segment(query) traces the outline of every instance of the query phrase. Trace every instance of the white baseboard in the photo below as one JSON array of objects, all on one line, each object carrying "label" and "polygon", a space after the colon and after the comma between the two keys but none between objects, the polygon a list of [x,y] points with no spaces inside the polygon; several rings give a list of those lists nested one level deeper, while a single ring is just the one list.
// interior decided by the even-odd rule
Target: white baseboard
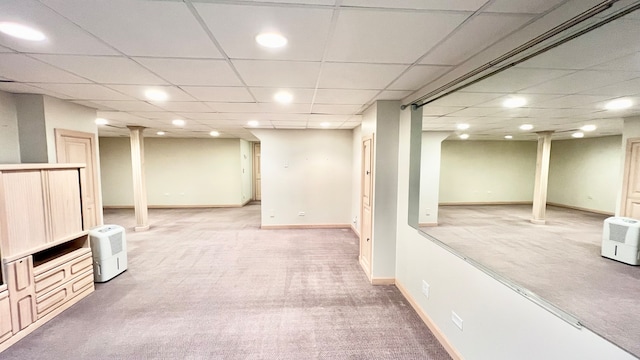
[{"label": "white baseboard", "polygon": [[278,229],[349,229],[351,228],[349,224],[286,224],[284,225],[261,225],[261,229],[266,229],[264,230],[271,229],[269,230]]}]

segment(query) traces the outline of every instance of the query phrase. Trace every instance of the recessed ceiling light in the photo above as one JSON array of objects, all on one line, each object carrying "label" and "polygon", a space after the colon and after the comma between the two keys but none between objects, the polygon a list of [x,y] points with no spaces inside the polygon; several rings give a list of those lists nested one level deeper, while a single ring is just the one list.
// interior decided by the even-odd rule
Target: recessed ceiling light
[{"label": "recessed ceiling light", "polygon": [[618,99],[612,100],[605,105],[605,109],[610,110],[618,110],[625,109],[630,107],[634,104],[633,103],[630,99],[626,98],[622,98]]},{"label": "recessed ceiling light", "polygon": [[504,138],[507,139],[511,139],[514,137],[511,135],[505,135]]},{"label": "recessed ceiling light", "polygon": [[210,136],[215,137],[219,136],[221,134],[217,131],[211,131],[209,134]]},{"label": "recessed ceiling light", "polygon": [[251,120],[246,124],[251,127],[255,127],[259,125],[259,122],[255,120]]},{"label": "recessed ceiling light", "polygon": [[176,126],[183,126],[185,125],[185,121],[181,119],[174,119],[173,121],[172,119],[172,124]]},{"label": "recessed ceiling light", "polygon": [[464,130],[469,129],[470,125],[468,124],[457,124],[457,129],[462,130]]},{"label": "recessed ceiling light", "polygon": [[47,38],[43,33],[35,29],[20,24],[9,22],[0,22],[0,32],[4,33],[11,36],[25,40],[34,41],[41,41]]},{"label": "recessed ceiling light", "polygon": [[285,37],[280,34],[276,33],[262,33],[257,35],[255,39],[258,44],[265,47],[270,48],[280,48],[286,45],[288,41]]},{"label": "recessed ceiling light", "polygon": [[575,138],[582,138],[584,137],[584,133],[580,132],[576,132],[571,135],[571,136]]},{"label": "recessed ceiling light", "polygon": [[522,130],[526,131],[531,130],[533,129],[533,125],[529,124],[524,124],[519,127]]},{"label": "recessed ceiling light", "polygon": [[502,105],[505,107],[510,108],[514,108],[521,107],[527,104],[527,100],[525,98],[521,97],[511,97],[503,101]]},{"label": "recessed ceiling light", "polygon": [[277,93],[274,96],[275,101],[276,101],[283,104],[288,104],[292,102],[293,100],[293,95],[290,93],[285,91],[281,91]]},{"label": "recessed ceiling light", "polygon": [[99,125],[104,125],[108,124],[108,120],[103,118],[96,118],[95,121],[96,124]]},{"label": "recessed ceiling light", "polygon": [[161,90],[155,89],[149,89],[145,91],[145,94],[146,98],[152,101],[164,101],[168,99],[168,94],[165,92]]},{"label": "recessed ceiling light", "polygon": [[588,132],[596,130],[598,128],[594,125],[585,125],[580,128],[583,131]]},{"label": "recessed ceiling light", "polygon": [[462,134],[458,136],[460,137],[458,138],[465,140],[469,138],[469,134]]},{"label": "recessed ceiling light", "polygon": [[319,125],[324,128],[328,128],[330,125],[330,123],[328,122],[323,122]]},{"label": "recessed ceiling light", "polygon": [[165,134],[165,132],[163,131],[158,131],[156,134],[160,136],[166,135]]}]

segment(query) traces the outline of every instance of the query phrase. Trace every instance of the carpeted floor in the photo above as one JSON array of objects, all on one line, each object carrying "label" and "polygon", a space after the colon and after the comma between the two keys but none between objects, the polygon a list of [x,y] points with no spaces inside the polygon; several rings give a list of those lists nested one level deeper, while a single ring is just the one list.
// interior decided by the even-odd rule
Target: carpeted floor
[{"label": "carpeted floor", "polygon": [[243,208],[186,210],[150,210],[151,231],[140,233],[131,232],[134,221],[133,210],[105,210],[105,223],[115,223],[128,227],[129,270],[107,283],[97,285],[96,292],[0,354],[1,359],[292,359],[450,359],[448,355],[411,307],[394,286],[370,286],[357,262],[357,237],[349,230],[332,229],[312,230],[260,230],[260,205],[250,205]]},{"label": "carpeted floor", "polygon": [[494,206],[441,206],[439,210],[439,226],[423,230],[468,257],[475,260],[517,283],[577,317],[585,326],[634,354],[640,357],[640,266],[633,266],[601,257],[601,248],[603,221],[609,216],[549,206],[547,210],[547,225],[535,225],[529,222],[531,215],[531,205],[498,205]]}]

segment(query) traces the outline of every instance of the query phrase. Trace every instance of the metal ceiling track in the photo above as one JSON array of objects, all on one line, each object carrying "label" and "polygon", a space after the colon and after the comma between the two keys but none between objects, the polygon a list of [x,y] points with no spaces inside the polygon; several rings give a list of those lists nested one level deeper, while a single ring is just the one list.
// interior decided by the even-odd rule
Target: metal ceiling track
[{"label": "metal ceiling track", "polygon": [[[576,32],[557,39],[546,45],[543,43],[611,8],[618,0],[607,0],[578,15],[499,57],[446,84],[407,104],[401,106],[402,111],[410,106],[414,109],[422,107],[432,102],[503,71],[589,32],[624,16],[640,8],[640,1],[636,1],[631,5],[600,20]],[[540,49],[532,50],[539,45]]]}]

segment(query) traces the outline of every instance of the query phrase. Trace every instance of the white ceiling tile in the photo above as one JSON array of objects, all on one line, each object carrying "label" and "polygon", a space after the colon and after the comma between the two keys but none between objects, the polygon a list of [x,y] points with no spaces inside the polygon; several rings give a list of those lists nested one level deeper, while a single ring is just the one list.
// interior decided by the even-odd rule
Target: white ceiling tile
[{"label": "white ceiling tile", "polygon": [[184,101],[169,101],[167,102],[159,103],[155,103],[156,106],[162,109],[173,112],[209,112],[214,111],[203,102],[191,101],[190,102]]},{"label": "white ceiling tile", "polygon": [[336,89],[318,89],[315,98],[315,103],[332,104],[364,104],[380,92],[376,90],[358,90]]},{"label": "white ceiling tile", "polygon": [[140,84],[155,85],[166,84],[166,82],[135,62],[124,57],[89,56],[69,55],[33,55],[39,60],[99,83],[110,84]]},{"label": "white ceiling tile", "polygon": [[255,100],[253,98],[246,88],[242,87],[225,87],[185,86],[181,86],[182,89],[196,99],[201,101],[222,102],[251,102]]},{"label": "white ceiling tile", "polygon": [[39,29],[48,38],[42,41],[22,41],[4,34],[0,34],[0,44],[21,52],[36,53],[92,54],[97,55],[103,55],[118,54],[114,50],[42,4],[33,0],[2,0],[0,4],[0,12],[2,21],[13,21]]},{"label": "white ceiling tile", "polygon": [[549,100],[535,103],[535,107],[554,109],[568,108],[588,106],[593,104],[599,102],[606,100],[610,98],[609,96],[583,95],[566,95],[568,96],[556,97]]},{"label": "white ceiling tile", "polygon": [[277,128],[279,127],[283,128],[292,127],[306,127],[307,121],[306,119],[302,119],[304,120],[292,121],[272,120],[271,119],[271,124]]},{"label": "white ceiling tile", "polygon": [[252,113],[260,112],[260,108],[258,104],[254,102],[246,103],[229,103],[221,102],[223,103],[213,102],[207,102],[208,106],[209,106],[217,111],[225,113],[239,112]]},{"label": "white ceiling tile", "polygon": [[406,65],[380,64],[344,63],[325,63],[322,68],[319,84],[320,88],[368,89],[384,89],[389,83],[397,78],[407,67]]},{"label": "white ceiling tile", "polygon": [[585,70],[576,72],[563,77],[551,80],[536,86],[524,89],[524,91],[531,93],[556,94],[573,94],[609,85],[636,77],[640,76],[640,73],[615,72],[607,71],[594,71]]},{"label": "white ceiling tile", "polygon": [[65,83],[88,83],[89,81],[62,70],[56,68],[52,66],[31,58],[25,55],[14,53],[2,53],[0,56],[0,74],[9,79],[24,82],[44,82],[48,83],[52,82]]},{"label": "white ceiling tile", "polygon": [[294,4],[311,5],[327,5],[331,6],[335,4],[335,0],[245,0],[245,2],[268,3]]},{"label": "white ceiling tile", "polygon": [[177,114],[164,111],[131,111],[131,113],[137,116],[148,119],[163,123],[171,123],[168,121],[175,119],[185,119]]},{"label": "white ceiling tile", "polygon": [[[51,96],[57,97],[57,96],[43,89],[27,84],[20,83],[14,82],[0,82],[0,90],[11,93],[16,93],[39,94],[51,94]],[[64,95],[60,95],[61,97]]]},{"label": "white ceiling tile", "polygon": [[502,96],[502,94],[490,93],[459,92],[456,92],[434,101],[430,103],[436,106],[450,106],[467,107],[476,105],[484,103]]},{"label": "white ceiling tile", "polygon": [[629,71],[640,72],[640,51],[632,54],[624,56],[620,58],[605,62],[594,66],[588,69],[593,70],[610,70]]},{"label": "white ceiling tile", "polygon": [[314,88],[316,84],[320,70],[321,63],[317,62],[272,61],[240,60],[234,60],[233,64],[248,86],[275,87],[287,87]]},{"label": "white ceiling tile", "polygon": [[[561,97],[564,95],[544,94],[529,94],[517,93],[516,96],[525,98],[527,102],[525,107],[537,107],[541,102],[546,101],[557,98]],[[496,94],[500,96],[492,100],[474,105],[477,107],[489,107],[496,108],[503,107],[504,101],[514,96],[511,94]]]},{"label": "white ceiling tile", "polygon": [[[333,11],[329,9],[271,6],[254,6],[204,3],[194,3],[195,6],[214,36],[224,49],[227,55],[233,59],[276,59],[321,61]],[[279,32],[288,39],[287,45],[280,49],[266,49],[259,46],[255,40],[256,35],[263,32]]]},{"label": "white ceiling tile", "polygon": [[141,100],[146,101],[145,92],[150,89],[154,89],[163,91],[167,93],[168,97],[167,101],[195,101],[195,99],[188,94],[177,87],[173,86],[153,86],[131,85],[108,85],[108,87],[138,99]]},{"label": "white ceiling tile", "polygon": [[157,111],[162,110],[157,107],[146,102],[142,101],[111,101],[97,100],[93,102],[112,109],[126,112],[131,111]]},{"label": "white ceiling tile", "polygon": [[360,123],[362,122],[353,122],[350,121],[342,123],[339,128],[342,129],[353,129],[362,124]]},{"label": "white ceiling tile", "polygon": [[209,121],[218,120],[222,118],[222,114],[215,112],[176,112],[176,115],[186,119],[196,120],[201,122],[204,121]]},{"label": "white ceiling tile", "polygon": [[448,66],[417,65],[416,65],[411,68],[392,84],[388,89],[395,90],[418,90],[452,68]]},{"label": "white ceiling tile", "polygon": [[242,86],[241,82],[229,64],[224,60],[188,59],[171,59],[149,58],[135,58],[134,60],[138,62],[174,85],[197,85],[220,86]]},{"label": "white ceiling tile", "polygon": [[514,92],[537,85],[549,80],[559,78],[572,73],[574,71],[566,70],[540,69],[511,68],[492,76],[477,83],[469,86],[464,89],[465,91],[480,92],[502,92],[509,93]]},{"label": "white ceiling tile", "polygon": [[122,111],[97,111],[97,117],[104,118],[110,120],[118,120],[122,122],[133,121],[137,120],[141,120],[144,118]]},{"label": "white ceiling tile", "polygon": [[513,13],[537,13],[535,14],[546,12],[556,6],[567,1],[565,0],[538,0],[534,1],[528,0],[495,0],[486,8],[482,11]]},{"label": "white ceiling tile", "polygon": [[101,85],[95,84],[53,84],[41,83],[34,85],[47,90],[66,95],[71,99],[84,100],[136,100],[131,97],[118,92]]},{"label": "white ceiling tile", "polygon": [[[445,115],[456,112],[465,108],[461,107],[449,107],[430,105],[430,104],[423,107],[422,106],[423,112],[423,116],[440,116]],[[462,116],[464,115],[459,115]]]},{"label": "white ceiling tile", "polygon": [[421,0],[396,0],[392,1],[384,0],[342,0],[342,6],[364,7],[379,8],[405,9],[424,10],[445,10],[468,11],[475,11],[485,4],[487,0],[431,0],[427,1]]},{"label": "white ceiling tile", "polygon": [[181,57],[222,58],[220,53],[183,2],[163,1],[136,1],[122,0],[98,1],[72,0],[41,0],[47,5],[113,46],[124,53],[131,56],[148,56],[169,57],[177,54]]},{"label": "white ceiling tile", "polygon": [[342,114],[353,114],[359,112],[363,106],[361,104],[351,105],[342,105],[322,104],[314,103],[312,109],[312,113],[316,113],[321,114],[321,113]]},{"label": "white ceiling tile", "polygon": [[455,65],[461,63],[483,49],[488,47],[503,37],[511,33],[532,19],[529,15],[480,14],[466,23],[449,38],[446,41],[435,48],[420,62],[423,64],[436,64]]},{"label": "white ceiling tile", "polygon": [[314,91],[313,89],[288,89],[266,88],[250,88],[250,90],[254,95],[258,101],[266,103],[271,102],[275,102],[274,98],[274,94],[281,90],[285,90],[293,95],[292,103],[295,104],[302,104],[300,103],[309,104],[312,102]]},{"label": "white ceiling tile", "polygon": [[328,122],[334,125],[336,125],[336,123],[341,123],[348,120],[350,117],[350,115],[337,115],[317,114],[313,114],[309,115],[308,120],[311,124],[311,122],[319,123],[324,122]]},{"label": "white ceiling tile", "polygon": [[459,117],[480,117],[494,114],[505,109],[501,108],[482,108],[474,107],[472,108],[464,108],[460,110],[447,114],[442,114],[455,117],[461,116]]},{"label": "white ceiling tile", "polygon": [[72,102],[81,105],[98,110],[112,110],[112,108],[90,101],[82,100],[69,100]]},{"label": "white ceiling tile", "polygon": [[305,114],[303,115],[309,114],[310,104],[291,104],[285,105],[274,103],[259,103],[258,108],[260,112],[269,113],[277,113],[300,114]]},{"label": "white ceiling tile", "polygon": [[328,50],[327,60],[334,61],[388,63],[400,63],[409,64],[413,63],[428,50],[441,40],[466,19],[468,15],[456,13],[433,13],[400,11],[394,12],[385,12],[373,10],[342,10],[338,19],[335,32]]},{"label": "white ceiling tile", "polygon": [[0,53],[9,53],[14,52],[14,51],[8,48],[1,46],[0,47]]},{"label": "white ceiling tile", "polygon": [[628,96],[640,94],[640,78],[636,78],[631,80],[619,82],[612,85],[591,89],[584,91],[583,94],[587,94],[600,95],[612,97]]},{"label": "white ceiling tile", "polygon": [[392,90],[384,90],[386,91],[382,91],[379,95],[375,97],[375,100],[400,100],[408,96],[412,93],[412,91]]}]

